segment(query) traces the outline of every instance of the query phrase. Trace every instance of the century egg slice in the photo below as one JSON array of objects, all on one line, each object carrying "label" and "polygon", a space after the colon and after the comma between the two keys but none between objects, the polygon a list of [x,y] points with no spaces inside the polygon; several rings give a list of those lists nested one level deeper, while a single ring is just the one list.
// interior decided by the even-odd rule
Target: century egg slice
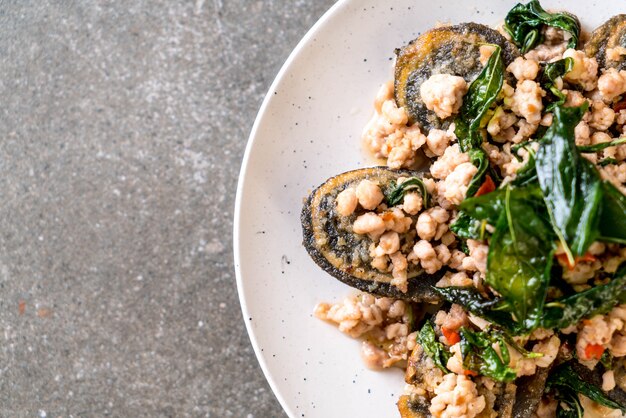
[{"label": "century egg slice", "polygon": [[613,17],[594,30],[590,38],[585,45],[585,52],[587,56],[596,58],[600,68],[615,68],[619,70],[626,70],[626,56],[619,53],[611,54],[613,48],[626,48],[626,14],[621,14]]},{"label": "century egg slice", "polygon": [[448,74],[463,77],[469,85],[480,73],[483,68],[480,58],[480,47],[486,44],[492,44],[499,45],[502,49],[502,55],[505,67],[520,55],[516,46],[495,30],[484,25],[473,23],[464,23],[458,25],[435,28],[424,33],[404,47],[396,50],[397,57],[395,68],[395,97],[398,107],[404,107],[408,113],[410,123],[418,123],[427,133],[431,128],[444,129],[449,125],[451,118],[440,120],[433,111],[428,110],[421,97],[420,90],[421,85],[433,75],[440,74]]},{"label": "century egg slice", "polygon": [[[385,167],[374,167],[351,171],[332,177],[312,192],[306,201],[301,214],[301,220],[303,231],[303,244],[314,261],[326,272],[343,282],[358,289],[377,295],[415,301],[437,302],[439,298],[431,288],[443,276],[444,270],[432,275],[426,274],[418,264],[408,263],[407,275],[408,279],[408,288],[405,293],[392,284],[392,273],[381,271],[371,265],[372,259],[370,254],[373,241],[368,235],[357,234],[352,231],[352,224],[357,216],[366,211],[362,209],[348,216],[343,216],[338,213],[336,203],[337,195],[349,187],[354,187],[365,179],[374,181],[384,189],[401,178],[408,178],[422,175],[422,173],[406,170],[392,170]],[[400,238],[402,245],[409,245],[410,234],[414,234],[415,228]]]}]

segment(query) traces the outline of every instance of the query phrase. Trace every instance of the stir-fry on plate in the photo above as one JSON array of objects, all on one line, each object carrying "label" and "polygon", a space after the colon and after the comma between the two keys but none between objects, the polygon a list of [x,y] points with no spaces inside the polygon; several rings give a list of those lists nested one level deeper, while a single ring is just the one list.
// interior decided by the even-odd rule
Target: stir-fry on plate
[{"label": "stir-fry on plate", "polygon": [[476,417],[581,416],[586,409],[620,417],[626,410],[626,277],[626,183],[626,71],[619,70],[626,55],[625,14],[614,17],[593,32],[588,42],[582,43],[579,18],[565,11],[548,12],[536,0],[513,7],[497,30],[475,23],[441,24],[396,50],[395,79],[382,86],[374,102],[374,114],[363,135],[365,146],[388,166],[352,171],[331,178],[311,194],[302,211],[304,245],[318,265],[340,280],[362,291],[334,304],[318,303],[315,316],[338,325],[340,332],[363,340],[362,356],[369,368],[382,369],[394,366],[405,369],[406,386],[397,404],[401,417]]},{"label": "stir-fry on plate", "polygon": [[[335,153],[334,158],[344,160],[346,169],[318,179],[317,186],[303,203],[300,215],[303,245],[318,267],[317,286],[322,286],[329,275],[355,289],[338,286],[308,306],[301,306],[359,343],[353,354],[337,350],[334,341],[315,341],[315,346],[326,345],[324,358],[360,357],[369,370],[379,370],[386,384],[395,384],[395,406],[371,416],[431,417],[544,417],[623,416],[626,412],[626,66],[626,15],[615,15],[587,33],[582,30],[586,17],[562,8],[546,8],[536,0],[515,5],[488,25],[475,22],[473,14],[449,23],[433,18],[431,27],[398,44],[385,55],[363,59],[393,65],[390,78],[377,80],[380,88],[371,98],[371,114],[353,151]],[[365,152],[376,166],[363,168],[348,155]],[[325,416],[339,416],[346,407],[326,408]],[[389,375],[384,369],[401,370],[405,379]],[[293,272],[284,279],[294,281]]]}]

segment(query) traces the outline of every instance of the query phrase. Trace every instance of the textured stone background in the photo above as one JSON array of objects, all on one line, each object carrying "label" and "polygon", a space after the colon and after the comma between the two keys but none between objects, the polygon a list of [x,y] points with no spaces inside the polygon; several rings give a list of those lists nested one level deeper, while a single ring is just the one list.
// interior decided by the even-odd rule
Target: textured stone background
[{"label": "textured stone background", "polygon": [[329,0],[145,0],[139,1],[3,0],[0,5],[0,417],[176,416],[265,418],[285,416],[261,374],[244,329],[236,293],[232,259],[232,216],[237,176],[247,136],[263,96],[283,61],[304,33],[333,2]]}]

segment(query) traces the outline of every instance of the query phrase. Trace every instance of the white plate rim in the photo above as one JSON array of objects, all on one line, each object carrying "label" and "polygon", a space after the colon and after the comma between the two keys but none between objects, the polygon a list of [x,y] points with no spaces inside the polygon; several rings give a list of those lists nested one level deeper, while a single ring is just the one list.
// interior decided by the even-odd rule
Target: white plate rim
[{"label": "white plate rim", "polygon": [[[346,3],[351,0],[339,0],[325,12],[307,32],[292,51],[271,84],[258,112],[249,135],[243,157],[238,179],[235,201],[233,228],[233,242],[234,264],[237,288],[242,314],[244,319],[249,316],[248,306],[243,288],[243,281],[241,273],[240,236],[241,231],[240,226],[242,201],[244,185],[252,148],[257,132],[269,105],[272,93],[283,80],[291,65],[320,28]],[[295,414],[284,397],[270,371],[262,354],[254,331],[250,322],[244,320],[248,336],[252,345],[256,358],[269,385],[284,411],[292,418]]]}]

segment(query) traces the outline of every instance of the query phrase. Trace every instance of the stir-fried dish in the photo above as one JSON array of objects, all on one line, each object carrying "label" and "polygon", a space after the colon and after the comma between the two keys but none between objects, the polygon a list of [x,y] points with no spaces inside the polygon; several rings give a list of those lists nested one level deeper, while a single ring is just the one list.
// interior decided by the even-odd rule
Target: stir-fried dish
[{"label": "stir-fried dish", "polygon": [[400,417],[626,417],[626,108],[626,15],[615,16],[589,34],[581,33],[579,18],[565,11],[547,11],[535,0],[514,6],[497,29],[474,23],[437,26],[396,51],[394,80],[384,83],[375,99],[373,117],[364,130],[363,143],[384,165],[337,174],[311,193],[302,212],[304,244],[314,261],[329,274],[360,291],[337,303],[319,303],[314,315],[335,324],[345,334],[362,340],[362,357],[370,368],[399,367],[405,369],[406,386],[397,403]]}]

